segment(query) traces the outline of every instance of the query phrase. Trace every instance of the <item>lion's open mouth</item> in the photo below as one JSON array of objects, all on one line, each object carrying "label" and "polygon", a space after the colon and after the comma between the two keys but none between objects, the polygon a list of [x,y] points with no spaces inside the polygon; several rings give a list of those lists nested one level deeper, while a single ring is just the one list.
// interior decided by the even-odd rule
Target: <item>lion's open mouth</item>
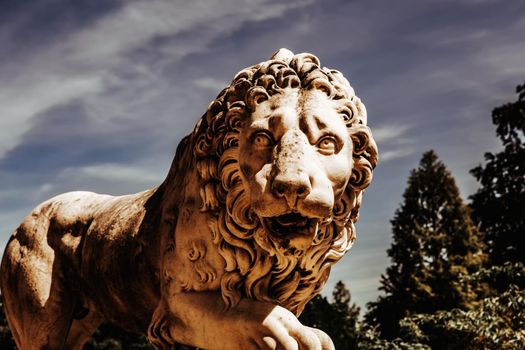
[{"label": "lion's open mouth", "polygon": [[279,215],[281,216],[263,218],[263,226],[272,234],[280,238],[292,238],[295,236],[305,236],[303,235],[313,236],[317,230],[317,226],[319,221],[318,219],[309,218],[295,212]]}]

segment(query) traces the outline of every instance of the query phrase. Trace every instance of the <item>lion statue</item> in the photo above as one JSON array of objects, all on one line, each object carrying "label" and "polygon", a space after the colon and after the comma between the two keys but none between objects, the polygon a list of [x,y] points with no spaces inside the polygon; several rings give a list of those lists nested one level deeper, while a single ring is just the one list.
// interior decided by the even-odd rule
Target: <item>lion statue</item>
[{"label": "lion statue", "polygon": [[6,247],[1,267],[1,289],[9,325],[19,349],[81,349],[104,319],[130,331],[145,332],[155,349],[170,349],[178,344],[208,349],[333,349],[333,343],[323,331],[301,325],[297,318],[309,300],[319,293],[328,278],[331,266],[349,250],[355,240],[355,227],[363,191],[369,185],[377,159],[377,148],[366,122],[366,110],[347,80],[337,71],[321,67],[318,58],[309,53],[296,54],[282,48],[269,60],[242,70],[211,104],[192,132],[181,141],[166,179],[159,187],[136,194],[118,197],[82,192],[61,194],[37,206],[16,230]]}]

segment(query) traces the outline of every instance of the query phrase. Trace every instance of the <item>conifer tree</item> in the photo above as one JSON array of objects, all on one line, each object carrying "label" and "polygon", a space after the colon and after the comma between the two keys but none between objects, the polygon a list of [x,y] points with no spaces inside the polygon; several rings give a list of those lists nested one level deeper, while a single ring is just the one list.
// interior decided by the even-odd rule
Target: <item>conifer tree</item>
[{"label": "conifer tree", "polygon": [[7,319],[4,310],[2,297],[0,294],[0,349],[5,350],[16,350],[16,346],[10,330],[8,326]]},{"label": "conifer tree", "polygon": [[153,348],[147,339],[145,335],[129,332],[113,325],[108,322],[104,322],[96,331],[88,342],[84,347],[83,350],[152,350]]},{"label": "conifer tree", "polygon": [[360,309],[356,304],[351,302],[351,296],[350,292],[342,281],[338,281],[335,286],[332,294],[333,298],[332,306],[335,312],[336,318],[332,320],[332,327],[334,335],[333,338],[336,349],[356,349],[359,330],[359,321],[358,323]]},{"label": "conifer tree", "polygon": [[396,212],[392,221],[393,241],[388,251],[392,264],[382,276],[380,290],[386,292],[378,300],[368,304],[369,310],[365,317],[367,324],[377,327],[382,337],[389,339],[397,337],[399,329],[399,321],[406,316],[418,313],[433,313],[438,310],[448,310],[456,307],[465,308],[471,307],[476,297],[470,286],[462,281],[460,277],[477,271],[483,262],[482,243],[478,233],[470,218],[469,210],[460,197],[458,189],[452,176],[433,151],[429,151],[423,154],[419,167],[411,172],[401,206]]},{"label": "conifer tree", "polygon": [[489,265],[500,265],[507,261],[525,263],[525,200],[525,84],[517,87],[518,101],[495,108],[492,113],[492,119],[496,127],[496,132],[504,147],[503,151],[495,154],[491,153],[485,153],[486,165],[473,168],[471,172],[481,184],[481,188],[471,197],[474,220],[479,223],[480,229],[484,234],[488,249]]},{"label": "conifer tree", "polygon": [[333,299],[330,303],[326,297],[318,295],[308,303],[299,320],[305,325],[321,329],[329,335],[334,343],[336,349],[341,350],[357,349],[357,345],[359,329],[359,323],[358,321],[360,309],[356,304],[351,302],[351,294],[342,281],[336,282],[332,295]]}]

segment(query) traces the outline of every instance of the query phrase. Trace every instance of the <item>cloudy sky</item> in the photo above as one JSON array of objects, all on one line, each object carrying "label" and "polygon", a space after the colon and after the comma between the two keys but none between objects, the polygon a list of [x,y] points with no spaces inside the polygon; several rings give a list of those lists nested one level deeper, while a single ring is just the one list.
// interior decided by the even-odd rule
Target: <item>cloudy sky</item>
[{"label": "cloudy sky", "polygon": [[137,0],[133,1],[50,0],[36,1],[0,0],[0,246],[2,251],[10,234],[32,207],[51,196],[71,190],[87,190],[118,195],[141,191],[159,184],[166,174],[178,141],[190,131],[211,100],[239,69],[267,59],[277,48],[286,47],[295,52],[312,52],[320,58],[322,65],[342,71],[367,106],[369,121],[380,149],[380,161],[372,185],[366,193],[359,223],[357,244],[334,269],[325,293],[329,293],[336,280],[343,280],[351,290],[355,301],[362,305],[376,297],[379,278],[388,264],[386,250],[390,243],[390,220],[399,204],[410,169],[416,167],[423,151],[434,149],[451,170],[465,199],[475,191],[477,184],[467,171],[483,160],[483,153],[499,148],[490,119],[491,108],[515,99],[514,88],[525,80],[525,3],[521,0],[413,0],[409,1],[341,0],[290,0],[286,1],[240,0],[202,1]]}]

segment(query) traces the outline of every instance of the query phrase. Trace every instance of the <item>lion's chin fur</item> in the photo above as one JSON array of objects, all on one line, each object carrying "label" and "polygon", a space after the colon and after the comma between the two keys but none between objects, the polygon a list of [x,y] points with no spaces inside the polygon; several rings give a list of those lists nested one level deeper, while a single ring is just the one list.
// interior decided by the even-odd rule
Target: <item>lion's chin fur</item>
[{"label": "lion's chin fur", "polygon": [[[355,239],[353,222],[348,217],[349,198],[345,197],[340,200],[339,208],[344,207],[343,211],[348,214],[338,218],[336,214],[332,220],[318,225],[317,232],[313,235],[311,244],[305,249],[298,249],[294,245],[283,244],[282,240],[277,239],[266,231],[258,218],[251,210],[248,194],[242,181],[234,181],[226,195],[226,206],[210,224],[214,237],[214,242],[218,245],[220,254],[226,262],[226,272],[221,279],[221,291],[223,299],[228,306],[234,306],[241,298],[246,297],[256,300],[276,303],[288,309],[296,314],[300,314],[308,301],[319,293],[329,276],[330,266],[339,260],[351,247]],[[233,174],[229,174],[228,179],[240,178],[237,169],[232,169]]]},{"label": "lion's chin fur", "polygon": [[[342,74],[335,70],[322,67],[317,57],[305,53],[296,55],[276,55],[269,60],[247,68],[238,73],[229,86],[222,90],[195,127],[194,131],[179,144],[176,157],[166,182],[174,192],[174,202],[164,208],[167,216],[165,232],[170,236],[177,219],[175,208],[184,201],[186,192],[179,189],[198,188],[200,210],[207,215],[213,241],[224,262],[224,272],[220,278],[220,288],[223,300],[230,308],[244,298],[279,304],[298,315],[308,301],[318,294],[328,278],[330,266],[338,261],[351,247],[355,239],[355,229],[354,224],[357,220],[363,191],[371,182],[373,170],[377,163],[377,147],[367,124],[366,108]],[[306,90],[316,89],[325,93],[338,106],[335,110],[345,124],[352,143],[352,169],[348,183],[341,197],[336,199],[331,220],[320,223],[317,231],[309,244],[305,244],[306,249],[295,249],[294,244],[288,245],[268,234],[253,211],[239,166],[239,137],[245,122],[256,109],[259,102],[291,88]],[[171,337],[170,321],[164,307],[160,303],[151,322],[148,338],[159,348],[168,348],[175,342]],[[191,202],[196,203],[195,193],[191,192]],[[188,171],[188,166],[193,167],[197,174]]]},{"label": "lion's chin fur", "polygon": [[[240,71],[230,85],[222,91],[212,103],[194,130],[191,147],[200,181],[201,210],[210,214],[210,226],[214,241],[225,263],[225,273],[221,278],[221,294],[227,305],[233,306],[243,297],[278,303],[296,314],[300,314],[306,303],[320,291],[328,278],[330,266],[339,260],[355,241],[355,229],[354,224],[357,220],[363,191],[372,180],[372,172],[377,162],[377,148],[366,122],[366,109],[346,79],[338,71],[321,68],[319,60],[311,54],[298,54],[287,60],[273,59]],[[251,208],[248,189],[241,174],[239,163],[239,136],[242,131],[243,124],[255,109],[260,97],[267,98],[291,88],[304,89],[319,89],[339,104],[337,111],[346,126],[353,145],[352,153],[353,163],[352,172],[342,195],[335,202],[332,222],[321,224],[310,245],[306,250],[295,251],[271,238],[262,227],[260,221]]]}]

